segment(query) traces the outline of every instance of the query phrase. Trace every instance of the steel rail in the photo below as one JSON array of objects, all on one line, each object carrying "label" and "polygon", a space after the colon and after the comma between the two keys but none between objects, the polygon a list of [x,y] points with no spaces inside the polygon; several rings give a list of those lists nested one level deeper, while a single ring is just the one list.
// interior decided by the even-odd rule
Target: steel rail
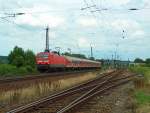
[{"label": "steel rail", "polygon": [[30,109],[41,104],[54,99],[59,98],[65,95],[67,95],[78,92],[79,91],[87,89],[89,87],[84,87],[86,88],[82,87],[88,84],[90,84],[96,81],[108,76],[108,75],[120,73],[118,72],[111,72],[109,73],[103,74],[102,76],[98,77],[93,80],[89,80],[88,82],[80,84],[71,88],[65,90],[52,95],[42,99],[36,101],[28,104],[24,106],[22,106],[20,107],[7,112],[8,113],[17,113],[23,111],[27,110],[25,109]]},{"label": "steel rail", "polygon": [[98,86],[97,86],[92,89],[88,92],[75,100],[68,105],[57,112],[58,113],[63,113],[67,112],[75,107],[80,104],[86,101],[88,101],[86,100],[98,94],[101,94],[114,87],[116,87],[126,83],[132,80],[130,79],[126,79],[128,80],[124,80],[115,84],[113,84],[104,88],[99,90],[96,92],[92,93],[92,91],[96,90],[96,89],[100,87]]}]

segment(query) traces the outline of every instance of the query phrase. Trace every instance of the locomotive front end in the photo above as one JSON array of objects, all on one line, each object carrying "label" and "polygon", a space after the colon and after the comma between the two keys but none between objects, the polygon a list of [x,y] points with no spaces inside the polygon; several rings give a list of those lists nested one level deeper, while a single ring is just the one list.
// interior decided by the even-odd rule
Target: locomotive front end
[{"label": "locomotive front end", "polygon": [[42,53],[38,53],[36,57],[37,70],[38,69],[40,71],[48,70],[49,69],[50,61],[50,54],[47,52],[40,52]]}]

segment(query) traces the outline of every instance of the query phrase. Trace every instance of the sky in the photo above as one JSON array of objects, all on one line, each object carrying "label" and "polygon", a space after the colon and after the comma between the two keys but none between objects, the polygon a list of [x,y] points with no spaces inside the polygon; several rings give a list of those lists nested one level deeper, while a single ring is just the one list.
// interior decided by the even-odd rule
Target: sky
[{"label": "sky", "polygon": [[[0,55],[8,55],[9,53],[16,45],[26,50],[30,49],[37,53],[45,50],[45,30],[48,25],[50,29],[49,34],[50,49],[54,51],[56,47],[60,47],[62,52],[68,51],[69,47],[73,53],[80,53],[85,54],[88,58],[90,55],[90,47],[93,46],[93,54],[95,58],[114,58],[116,52],[118,59],[125,60],[133,60],[138,57],[144,59],[150,57],[150,18],[150,0],[0,0]],[[10,14],[15,14],[18,13],[25,13],[22,15],[18,15],[14,17]],[[140,10],[128,10],[131,8],[137,8]]]}]

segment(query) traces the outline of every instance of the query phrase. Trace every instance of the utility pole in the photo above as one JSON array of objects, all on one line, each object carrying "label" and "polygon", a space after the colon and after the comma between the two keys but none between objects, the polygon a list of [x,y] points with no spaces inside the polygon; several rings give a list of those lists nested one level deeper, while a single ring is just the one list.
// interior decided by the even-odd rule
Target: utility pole
[{"label": "utility pole", "polygon": [[46,32],[46,45],[45,52],[49,52],[49,27],[47,25]]},{"label": "utility pole", "polygon": [[112,56],[112,62],[114,58],[114,57],[113,53]]},{"label": "utility pole", "polygon": [[117,60],[117,52],[115,50],[115,56],[114,60]]},{"label": "utility pole", "polygon": [[91,58],[93,58],[93,49],[91,45]]}]

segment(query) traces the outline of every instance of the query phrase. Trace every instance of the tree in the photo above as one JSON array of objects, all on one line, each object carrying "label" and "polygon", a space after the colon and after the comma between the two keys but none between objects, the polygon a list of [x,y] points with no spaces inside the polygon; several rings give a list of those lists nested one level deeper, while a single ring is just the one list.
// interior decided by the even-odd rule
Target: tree
[{"label": "tree", "polygon": [[147,58],[145,61],[146,64],[150,64],[150,58]]},{"label": "tree", "polygon": [[133,61],[136,63],[144,63],[143,59],[137,58]]},{"label": "tree", "polygon": [[82,58],[86,59],[86,56],[82,54],[72,54],[73,57]]},{"label": "tree", "polygon": [[12,63],[14,65],[17,67],[20,67],[24,65],[24,60],[23,56],[19,56],[19,55],[15,57]]},{"label": "tree", "polygon": [[9,63],[10,64],[14,65],[18,67],[27,66],[31,66],[33,69],[35,66],[35,57],[34,53],[30,50],[24,51],[22,48],[15,46],[13,50],[14,51],[11,51],[8,57]]},{"label": "tree", "polygon": [[150,58],[147,58],[145,61],[146,65],[150,67]]},{"label": "tree", "polygon": [[25,53],[25,65],[26,65],[30,66],[34,68],[35,66],[35,62],[36,62],[35,58],[35,54],[30,50],[27,50]]},{"label": "tree", "polygon": [[3,63],[0,59],[0,64],[4,64]]},{"label": "tree", "polygon": [[15,46],[13,50],[13,52],[12,50],[8,56],[9,64],[16,65],[14,66],[20,67],[24,65],[24,62],[25,54],[23,49],[19,47]]}]

